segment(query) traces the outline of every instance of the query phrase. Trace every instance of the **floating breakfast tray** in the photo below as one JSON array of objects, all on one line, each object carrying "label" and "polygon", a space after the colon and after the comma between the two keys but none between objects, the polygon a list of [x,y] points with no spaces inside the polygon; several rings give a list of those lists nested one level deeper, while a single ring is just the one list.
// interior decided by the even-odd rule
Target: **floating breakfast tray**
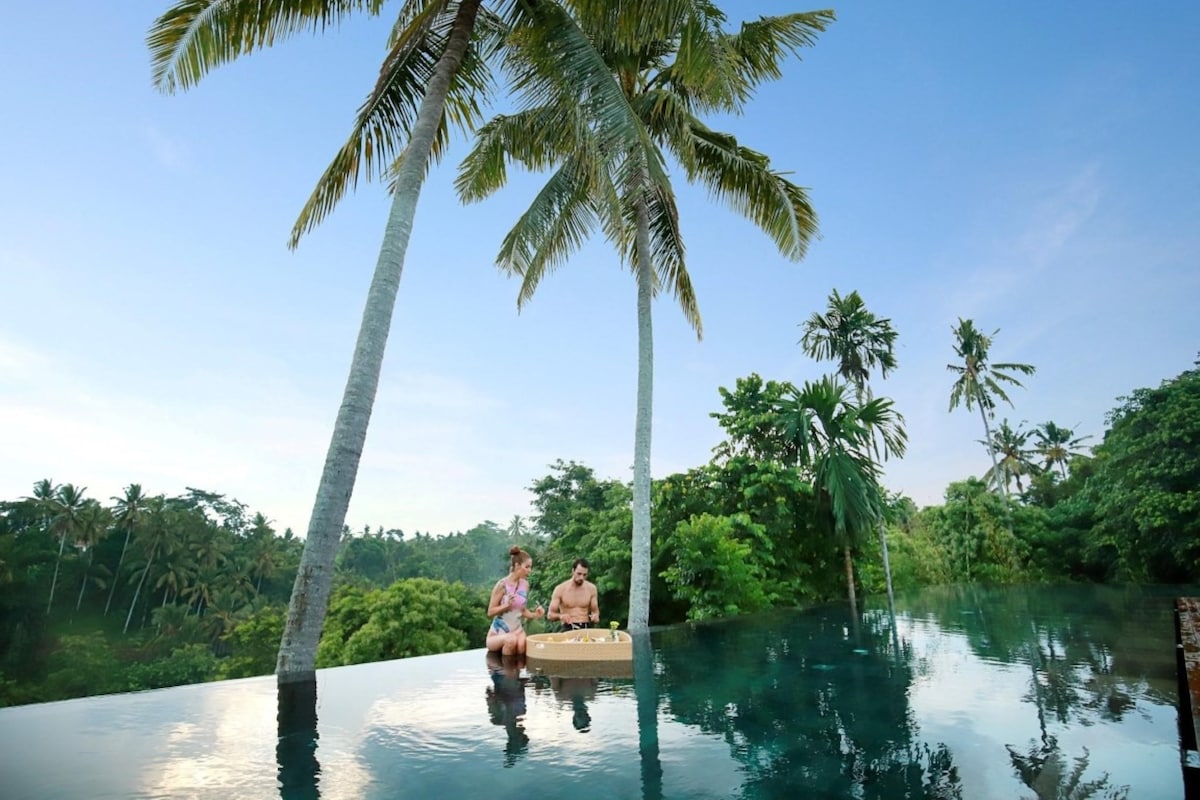
[{"label": "floating breakfast tray", "polygon": [[632,638],[627,632],[590,628],[556,633],[533,634],[527,637],[526,655],[529,660],[564,662],[611,662],[618,661],[631,662],[633,657]]}]

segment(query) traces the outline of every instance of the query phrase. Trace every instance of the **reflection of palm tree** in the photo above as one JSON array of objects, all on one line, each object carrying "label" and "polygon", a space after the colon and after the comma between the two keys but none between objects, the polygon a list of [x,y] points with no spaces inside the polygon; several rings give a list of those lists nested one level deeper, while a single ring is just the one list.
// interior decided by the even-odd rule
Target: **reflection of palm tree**
[{"label": "reflection of palm tree", "polygon": [[1058,747],[1056,739],[1052,736],[1041,744],[1032,741],[1028,750],[1022,754],[1011,745],[1006,745],[1015,772],[1023,784],[1034,791],[1037,800],[1085,800],[1089,798],[1103,798],[1107,800],[1124,800],[1129,794],[1129,786],[1114,787],[1109,785],[1109,777],[1107,771],[1098,779],[1084,782],[1082,777],[1087,768],[1090,756],[1088,749],[1084,746],[1082,755],[1075,758],[1073,766],[1068,770],[1067,760]]},{"label": "reflection of palm tree", "polygon": [[633,636],[634,660],[634,686],[636,694],[642,793],[643,800],[661,800],[663,768],[660,761],[657,723],[658,707],[658,690],[654,661],[654,652],[651,645],[650,636],[646,631]]},{"label": "reflection of palm tree", "polygon": [[317,727],[316,700],[316,680],[306,682],[292,682],[278,686],[277,735],[276,755],[281,798],[288,800],[320,800],[319,781],[320,767],[316,754],[319,735]]}]

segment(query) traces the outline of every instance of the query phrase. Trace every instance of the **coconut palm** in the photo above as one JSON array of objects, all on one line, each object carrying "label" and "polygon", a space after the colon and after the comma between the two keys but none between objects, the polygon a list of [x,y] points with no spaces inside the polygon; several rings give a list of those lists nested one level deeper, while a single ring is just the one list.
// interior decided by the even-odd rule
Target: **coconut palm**
[{"label": "coconut palm", "polygon": [[827,375],[818,382],[807,382],[797,390],[794,386],[780,404],[780,426],[786,438],[794,444],[800,466],[808,475],[826,513],[831,532],[842,547],[848,585],[848,595],[852,608],[857,608],[851,551],[867,533],[880,525],[888,498],[879,484],[880,469],[874,455],[877,448],[886,456],[905,454],[907,440],[902,417],[896,412],[890,399],[876,398],[860,404],[850,397],[846,385]]},{"label": "coconut palm", "polygon": [[1081,447],[1082,442],[1092,437],[1089,436],[1076,437],[1072,429],[1059,426],[1051,421],[1035,427],[1033,434],[1036,438],[1033,451],[1042,457],[1044,469],[1049,470],[1057,467],[1063,480],[1067,478],[1067,465],[1071,458],[1086,454]]},{"label": "coconut palm", "polygon": [[115,526],[125,532],[125,538],[105,607],[105,616],[108,613],[124,563],[131,537],[142,523],[145,515],[146,500],[140,484],[132,483],[125,488],[124,496],[111,498],[115,501],[113,512]]},{"label": "coconut palm", "polygon": [[[449,142],[449,123],[470,130],[479,116],[479,104],[491,87],[486,60],[507,31],[533,26],[569,36],[557,4],[544,0],[500,3],[505,17],[481,8],[481,0],[408,0],[400,4],[378,80],[359,111],[350,136],[325,171],[292,230],[291,245],[320,222],[356,183],[365,167],[365,177],[390,180],[393,199],[343,395],[317,491],[278,656],[276,675],[281,683],[314,679],[316,650],[328,604],[336,552],[361,457],[419,193],[431,160],[440,157]],[[191,87],[211,69],[304,30],[321,32],[356,14],[380,14],[383,0],[281,0],[265,5],[257,0],[179,0],[155,22],[148,37],[156,86],[168,92]],[[587,50],[566,42],[560,53],[563,70],[584,77],[590,68],[572,59]],[[636,27],[637,18],[625,21],[624,29]],[[598,93],[606,91],[606,83],[598,81]]]},{"label": "coconut palm", "polygon": [[130,576],[130,583],[137,579],[137,587],[124,623],[123,632],[127,633],[136,607],[146,580],[154,569],[156,562],[178,546],[172,513],[163,497],[159,496],[150,499],[146,504],[145,524],[138,529],[133,543],[139,557]]},{"label": "coconut palm", "polygon": [[[572,4],[578,24],[602,58],[639,128],[637,140],[620,144],[605,136],[606,118],[621,111],[562,69],[553,42],[535,32],[517,38],[506,59],[524,101],[518,113],[498,116],[480,130],[475,147],[462,164],[457,186],[464,201],[480,201],[505,185],[507,160],[533,170],[553,170],[549,180],[504,239],[497,262],[503,269],[522,278],[517,307],[528,301],[545,275],[564,262],[599,227],[635,276],[637,289],[638,369],[634,448],[632,562],[628,626],[636,634],[648,627],[650,570],[650,472],[653,359],[651,300],[665,286],[673,293],[698,336],[702,333],[700,314],[686,266],[674,195],[666,171],[666,153],[674,157],[690,181],[698,182],[760,226],[789,258],[800,259],[816,229],[816,217],[803,190],[772,169],[767,157],[702,124],[701,115],[740,110],[759,82],[778,77],[781,61],[802,46],[811,45],[833,18],[831,11],[760,18],[733,34],[722,31],[723,15],[704,0],[671,4],[610,0],[602,5]],[[616,21],[673,5],[667,14],[641,23],[642,38],[630,42],[613,35]]]},{"label": "coconut palm", "polygon": [[63,553],[68,539],[74,540],[82,524],[82,514],[85,502],[83,497],[86,487],[76,487],[69,483],[58,487],[51,499],[47,501],[51,514],[49,523],[51,532],[59,537],[59,546],[46,613],[49,614],[51,610]]},{"label": "coconut palm", "polygon": [[112,514],[95,500],[88,499],[80,514],[80,521],[76,537],[76,544],[88,554],[87,564],[84,570],[77,599],[76,612],[80,610],[88,582],[93,578],[92,574],[95,551],[98,544],[108,533],[112,518]]},{"label": "coconut palm", "polygon": [[985,481],[996,483],[1003,481],[1006,492],[1009,480],[1015,480],[1018,494],[1024,494],[1022,475],[1032,476],[1041,473],[1041,468],[1032,460],[1036,452],[1028,446],[1028,441],[1032,433],[1021,428],[1013,429],[1005,418],[993,433],[991,442],[979,440],[997,454],[999,473],[989,470],[984,476]]},{"label": "coconut palm", "polygon": [[985,437],[993,464],[993,475],[1002,494],[1007,502],[1007,481],[999,479],[1002,474],[998,461],[989,420],[993,417],[997,398],[1013,405],[1002,384],[1020,387],[1021,383],[1013,373],[1032,375],[1037,369],[1029,364],[1010,362],[993,364],[988,361],[993,338],[1000,330],[995,331],[989,336],[979,331],[971,320],[960,319],[953,331],[955,338],[954,350],[961,363],[947,365],[947,369],[959,376],[951,388],[949,408],[953,412],[961,403],[969,411],[978,406],[985,430]]},{"label": "coconut palm", "polygon": [[[833,360],[838,362],[837,374],[854,387],[858,404],[862,405],[864,398],[870,396],[868,381],[873,369],[878,368],[883,379],[897,366],[894,349],[897,332],[892,328],[890,319],[878,317],[868,310],[858,291],[853,291],[843,299],[835,288],[829,296],[826,313],[815,312],[803,325],[804,330],[800,343],[806,354],[818,360]],[[894,607],[894,595],[886,535],[886,526],[881,516],[878,532],[889,600]]]}]

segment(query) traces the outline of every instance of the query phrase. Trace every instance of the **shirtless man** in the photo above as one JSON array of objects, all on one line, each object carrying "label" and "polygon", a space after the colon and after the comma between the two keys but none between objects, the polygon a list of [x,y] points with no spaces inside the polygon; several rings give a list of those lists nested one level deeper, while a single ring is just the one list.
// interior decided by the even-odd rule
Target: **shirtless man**
[{"label": "shirtless man", "polygon": [[588,627],[588,623],[600,621],[596,586],[587,580],[589,565],[587,559],[579,558],[574,561],[571,578],[557,585],[553,592],[549,606],[548,619],[560,621],[564,630],[574,630]]}]

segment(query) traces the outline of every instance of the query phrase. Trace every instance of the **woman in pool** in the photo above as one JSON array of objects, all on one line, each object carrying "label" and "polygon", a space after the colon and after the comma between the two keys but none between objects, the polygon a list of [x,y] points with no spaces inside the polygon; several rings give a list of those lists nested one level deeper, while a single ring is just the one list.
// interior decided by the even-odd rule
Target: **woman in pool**
[{"label": "woman in pool", "polygon": [[527,608],[528,588],[528,578],[532,565],[531,556],[516,545],[510,549],[510,574],[498,581],[492,592],[487,613],[493,619],[486,638],[487,651],[499,651],[504,655],[524,654],[526,650],[526,636],[523,626],[524,619],[542,618],[544,611],[540,605],[532,612]]}]

